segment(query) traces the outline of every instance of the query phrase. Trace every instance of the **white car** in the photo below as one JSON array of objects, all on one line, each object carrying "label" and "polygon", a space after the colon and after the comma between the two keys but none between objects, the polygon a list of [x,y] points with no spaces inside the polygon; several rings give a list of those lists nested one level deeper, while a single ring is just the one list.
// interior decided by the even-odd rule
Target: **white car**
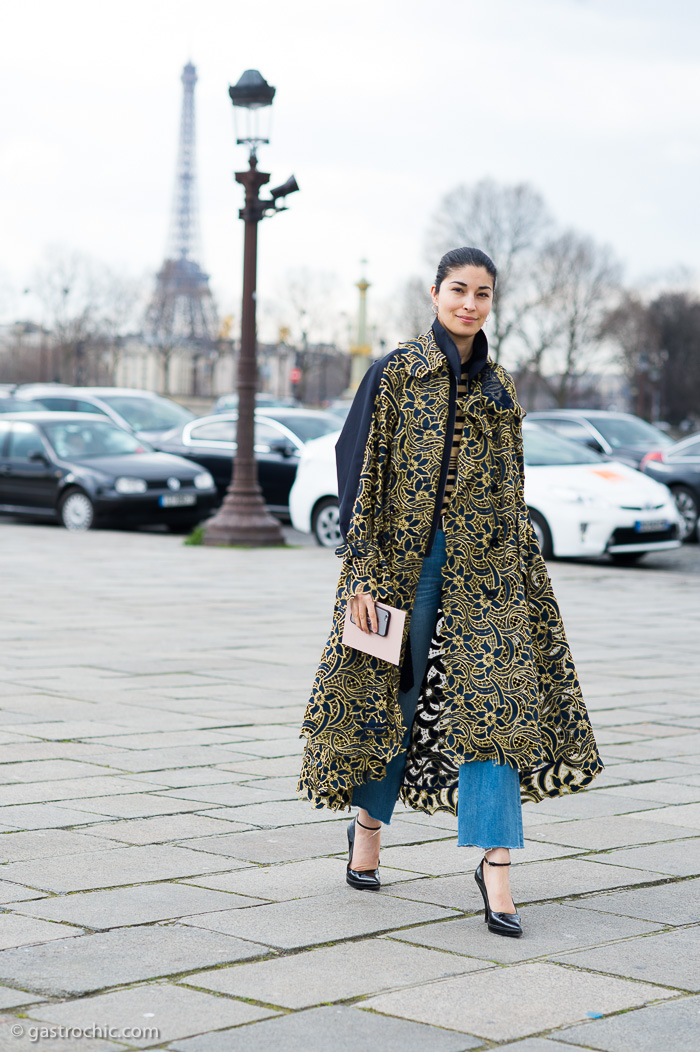
[{"label": "white car", "polygon": [[[525,496],[535,532],[545,557],[595,557],[608,553],[616,562],[632,564],[648,552],[680,547],[680,519],[670,489],[624,464],[608,460],[578,443],[563,439],[539,427],[525,423],[523,430],[526,467]],[[334,547],[340,543],[335,452],[337,432],[308,443],[304,448],[290,496],[290,514],[294,528],[305,533],[312,532],[321,546]]]}]

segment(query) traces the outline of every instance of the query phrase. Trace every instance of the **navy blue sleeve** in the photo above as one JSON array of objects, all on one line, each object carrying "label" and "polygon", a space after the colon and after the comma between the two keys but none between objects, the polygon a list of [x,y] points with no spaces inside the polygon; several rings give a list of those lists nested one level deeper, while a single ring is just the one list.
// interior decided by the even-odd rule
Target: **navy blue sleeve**
[{"label": "navy blue sleeve", "polygon": [[385,358],[373,364],[363,378],[357,391],[349,413],[335,447],[338,482],[339,510],[339,525],[344,540],[346,538],[359,486],[359,482],[377,394],[386,362]]}]

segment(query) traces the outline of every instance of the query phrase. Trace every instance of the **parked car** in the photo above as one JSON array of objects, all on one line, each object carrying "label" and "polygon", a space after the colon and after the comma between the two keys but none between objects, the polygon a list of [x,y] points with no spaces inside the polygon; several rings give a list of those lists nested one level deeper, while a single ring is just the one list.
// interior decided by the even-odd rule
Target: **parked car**
[{"label": "parked car", "polygon": [[[526,471],[525,496],[533,526],[545,558],[599,556],[606,553],[619,563],[635,563],[647,552],[679,547],[680,522],[674,501],[668,489],[624,464],[609,460],[577,443],[559,437],[535,425],[525,424],[523,431]],[[293,527],[302,532],[312,532],[321,546],[334,547],[340,543],[336,471],[334,450],[337,432],[309,443],[302,454],[296,480],[290,495],[290,514]]]},{"label": "parked car", "polygon": [[682,522],[682,539],[689,540],[698,540],[698,522],[700,514],[700,434],[695,434],[668,448],[659,454],[649,454],[642,463],[642,470],[653,479],[668,486],[673,494]]},{"label": "parked car", "polygon": [[186,460],[157,451],[110,421],[95,415],[44,411],[0,416],[0,513],[59,522],[69,530],[86,530],[103,521],[127,524],[165,523],[173,532],[188,532],[210,512],[218,500],[212,475]]},{"label": "parked car", "polygon": [[35,401],[30,402],[12,397],[5,397],[0,391],[0,414],[40,410],[45,408],[41,402]]},{"label": "parked car", "polygon": [[674,441],[660,429],[631,414],[598,410],[578,410],[556,410],[532,412],[528,414],[528,420],[552,431],[565,438],[579,442],[598,452],[635,468],[639,468],[642,460],[650,452],[668,450]]},{"label": "parked car", "polygon": [[[256,405],[256,409],[267,407],[283,407],[288,408],[293,407],[297,407],[299,404],[295,398],[285,398],[279,399],[272,395],[265,393],[256,393],[255,397]],[[238,407],[238,393],[231,393],[219,397],[214,404],[211,412],[215,414],[232,411],[236,411]]]},{"label": "parked car", "polygon": [[[319,411],[281,408],[257,410],[255,414],[255,452],[258,465],[258,476],[265,502],[272,513],[284,517],[288,516],[289,493],[295,477],[300,453],[307,441],[337,430],[339,425],[336,418]],[[213,475],[221,500],[231,480],[236,436],[237,413],[214,415],[189,422],[165,435],[157,444],[159,449],[186,458],[203,466]]]},{"label": "parked car", "polygon": [[174,401],[150,392],[137,389],[109,387],[71,387],[60,384],[29,384],[18,387],[14,397],[31,400],[38,399],[47,408],[53,411],[93,413],[106,416],[119,426],[149,443],[156,440],[174,427],[194,418],[194,414]]}]

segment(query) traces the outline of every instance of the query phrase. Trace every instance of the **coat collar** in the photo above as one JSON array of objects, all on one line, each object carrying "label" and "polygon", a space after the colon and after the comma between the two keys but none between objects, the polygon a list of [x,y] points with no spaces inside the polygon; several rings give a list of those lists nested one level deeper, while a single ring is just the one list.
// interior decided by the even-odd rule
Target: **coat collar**
[{"label": "coat collar", "polygon": [[[523,410],[513,399],[499,377],[498,368],[488,357],[488,343],[485,333],[481,331],[475,335],[474,348],[468,372],[469,388],[466,411],[474,410],[477,403],[485,403],[487,407],[500,414],[524,416]],[[436,318],[431,329],[413,340],[400,345],[404,367],[409,374],[418,378],[423,378],[444,369],[446,361],[455,376],[461,376],[461,358],[451,337]],[[471,382],[476,377],[480,378],[476,384]]]}]

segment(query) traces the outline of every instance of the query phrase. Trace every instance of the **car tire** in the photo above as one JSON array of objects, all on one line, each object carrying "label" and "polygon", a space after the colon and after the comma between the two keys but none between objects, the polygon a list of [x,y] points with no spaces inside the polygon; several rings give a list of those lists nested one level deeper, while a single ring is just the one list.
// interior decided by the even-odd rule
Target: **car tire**
[{"label": "car tire", "polygon": [[611,553],[611,558],[616,565],[634,565],[644,558],[647,552],[629,552],[625,553]]},{"label": "car tire", "polygon": [[93,503],[83,490],[72,489],[62,496],[58,508],[59,522],[67,529],[74,532],[83,532],[89,530],[94,525],[95,515]]},{"label": "car tire", "polygon": [[315,506],[312,516],[312,530],[318,545],[327,548],[336,548],[342,541],[339,522],[339,506],[337,498],[324,498]]},{"label": "car tire", "polygon": [[700,503],[692,490],[688,487],[681,485],[673,485],[671,489],[677,509],[682,520],[680,540],[692,542],[698,540],[698,521],[700,514]]},{"label": "car tire", "polygon": [[553,558],[553,546],[551,530],[545,518],[539,512],[534,509],[528,508],[529,513],[533,529],[541,550],[542,555],[545,560]]}]

